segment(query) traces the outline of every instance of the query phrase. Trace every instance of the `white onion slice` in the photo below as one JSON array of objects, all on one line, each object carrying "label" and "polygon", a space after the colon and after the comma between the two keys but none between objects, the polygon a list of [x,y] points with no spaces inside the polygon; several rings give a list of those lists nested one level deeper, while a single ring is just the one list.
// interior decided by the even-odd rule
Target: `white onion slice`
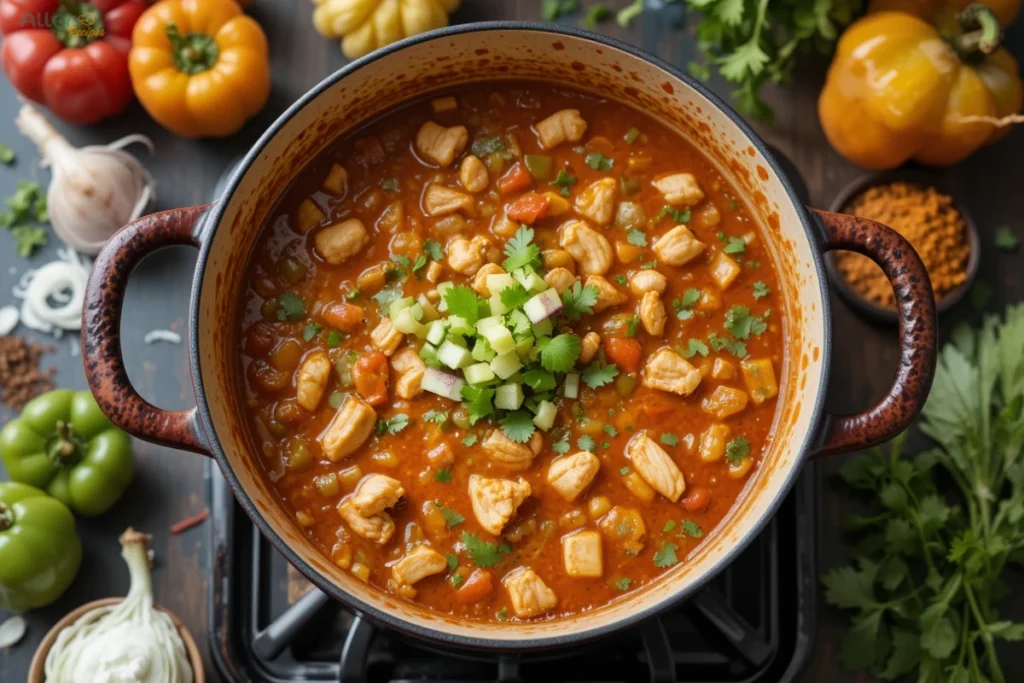
[{"label": "white onion slice", "polygon": [[156,342],[165,342],[175,344],[179,344],[183,341],[181,335],[170,330],[153,330],[144,335],[144,343],[148,344],[152,344]]},{"label": "white onion slice", "polygon": [[[15,296],[22,299],[21,312],[21,322],[28,328],[60,337],[63,331],[80,331],[85,291],[90,270],[89,265],[81,260],[73,250],[58,250],[59,258],[37,269],[26,271],[13,291]],[[61,304],[57,307],[50,304],[51,299]]]},{"label": "white onion slice", "polygon": [[27,628],[26,621],[21,616],[15,616],[0,624],[0,650],[14,646],[24,637]]}]

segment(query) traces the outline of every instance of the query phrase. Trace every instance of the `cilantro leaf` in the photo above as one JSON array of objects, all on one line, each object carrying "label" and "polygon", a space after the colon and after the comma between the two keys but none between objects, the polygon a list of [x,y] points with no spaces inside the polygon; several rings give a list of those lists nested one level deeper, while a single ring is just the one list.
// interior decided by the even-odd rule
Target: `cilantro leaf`
[{"label": "cilantro leaf", "polygon": [[329,348],[336,348],[341,344],[342,340],[342,335],[339,331],[331,329],[328,334],[326,342]]},{"label": "cilantro leaf", "polygon": [[434,481],[438,483],[451,483],[452,479],[452,476],[450,468],[446,467],[445,468],[441,468],[435,471],[434,477]]},{"label": "cilantro leaf", "polygon": [[470,325],[474,325],[479,319],[479,298],[475,291],[466,285],[456,285],[444,290],[444,300],[448,308],[449,314],[464,318]]},{"label": "cilantro leaf", "polygon": [[762,281],[756,281],[753,286],[753,295],[756,300],[770,295],[771,291],[769,287]]},{"label": "cilantro leaf", "polygon": [[614,160],[598,152],[590,152],[584,159],[586,164],[592,169],[602,171],[610,171],[614,165]]},{"label": "cilantro leaf", "polygon": [[552,390],[556,388],[557,384],[555,377],[552,373],[536,366],[529,366],[523,373],[523,382],[535,392],[539,393]]},{"label": "cilantro leaf", "polygon": [[736,464],[750,455],[750,443],[748,439],[744,437],[737,437],[726,443],[726,458],[731,464]]},{"label": "cilantro leaf", "polygon": [[479,437],[475,434],[470,434],[462,439],[462,444],[467,447],[471,447],[477,443]]},{"label": "cilantro leaf", "polygon": [[488,416],[493,415],[495,411],[492,403],[495,393],[495,389],[474,386],[470,385],[465,385],[461,391],[462,396],[466,401],[465,405],[469,415],[470,424],[473,425],[481,419]]},{"label": "cilantro leaf", "polygon": [[618,376],[619,372],[617,365],[613,364],[602,365],[598,358],[586,366],[581,375],[582,381],[590,388],[595,389],[606,385],[610,383]]},{"label": "cilantro leaf", "polygon": [[448,571],[452,572],[458,567],[459,561],[458,556],[453,553],[449,553],[445,555],[445,557],[447,563]]},{"label": "cilantro leaf", "polygon": [[530,295],[524,287],[517,282],[511,286],[504,289],[499,293],[499,297],[503,305],[510,311],[522,306],[530,299]]},{"label": "cilantro leaf", "polygon": [[320,323],[313,322],[306,325],[303,331],[303,337],[304,341],[309,342],[318,334],[322,327]]},{"label": "cilantro leaf", "polygon": [[615,582],[615,587],[620,591],[627,591],[631,587],[632,583],[632,579],[626,577],[622,577]]},{"label": "cilantro leaf", "polygon": [[423,421],[428,423],[443,424],[449,419],[449,414],[446,412],[442,412],[434,410],[429,410],[423,417]]},{"label": "cilantro leaf", "polygon": [[552,449],[558,454],[565,454],[570,450],[571,446],[568,432],[565,432],[562,436],[551,444]]},{"label": "cilantro leaf", "polygon": [[689,207],[685,208],[684,210],[680,211],[669,205],[664,205],[658,215],[659,220],[669,216],[672,217],[673,221],[678,224],[684,224],[689,222],[691,218],[691,212]]},{"label": "cilantro leaf", "polygon": [[498,421],[502,431],[510,440],[519,443],[527,443],[536,430],[536,427],[529,412],[525,410],[518,410],[508,413]]},{"label": "cilantro leaf", "polygon": [[627,231],[627,242],[632,245],[642,247],[646,247],[648,244],[647,236],[645,232],[635,228],[633,228]]},{"label": "cilantro leaf", "polygon": [[729,337],[725,337],[721,336],[716,333],[711,333],[708,338],[708,343],[712,350],[717,351],[725,350],[738,358],[744,358],[747,354],[747,348],[745,343]]},{"label": "cilantro leaf", "polygon": [[579,337],[569,333],[563,333],[551,339],[540,347],[540,363],[543,368],[551,372],[568,372],[573,368],[580,355],[581,345]]},{"label": "cilantro leaf", "polygon": [[541,7],[541,18],[545,21],[555,21],[563,15],[572,13],[577,10],[579,5],[578,0],[543,0]]},{"label": "cilantro leaf", "polygon": [[578,279],[571,288],[566,289],[562,296],[563,309],[562,314],[571,320],[578,320],[583,315],[593,314],[593,307],[597,302],[600,292],[596,286],[590,285],[584,286]]},{"label": "cilantro leaf", "polygon": [[10,230],[15,242],[17,253],[20,258],[29,258],[36,248],[45,246],[48,242],[48,237],[44,228],[39,226],[19,225],[14,227]]},{"label": "cilantro leaf", "polygon": [[540,248],[532,242],[534,235],[534,230],[524,225],[519,228],[514,237],[510,238],[505,246],[504,252],[507,257],[503,263],[504,269],[509,272],[523,268],[540,269],[541,263]]},{"label": "cilantro leaf", "polygon": [[461,514],[445,506],[440,501],[436,500],[434,502],[435,507],[440,511],[445,521],[446,527],[450,529],[463,523],[465,519]]},{"label": "cilantro leaf", "polygon": [[277,317],[279,321],[288,321],[295,322],[304,319],[306,315],[306,310],[303,300],[295,294],[291,292],[284,292],[278,298],[278,304]]},{"label": "cilantro leaf", "polygon": [[493,566],[500,562],[502,557],[494,543],[484,541],[474,534],[467,532],[463,532],[461,539],[462,543],[465,545],[470,558],[476,566],[484,568]]},{"label": "cilantro leaf", "polygon": [[486,136],[475,139],[471,146],[471,150],[474,155],[479,157],[483,157],[493,153],[498,153],[505,152],[507,149],[500,136]]},{"label": "cilantro leaf", "polygon": [[624,136],[624,140],[629,144],[634,144],[641,134],[638,128],[632,127]]},{"label": "cilantro leaf", "polygon": [[654,562],[655,566],[661,568],[673,566],[679,561],[676,555],[676,550],[678,549],[678,545],[666,541],[654,555]]},{"label": "cilantro leaf", "polygon": [[695,355],[699,354],[705,358],[709,353],[708,346],[703,342],[694,338],[689,338],[685,351],[682,355],[686,358],[691,358]]},{"label": "cilantro leaf", "polygon": [[682,520],[681,524],[682,528],[679,535],[685,535],[694,538],[699,538],[703,537],[704,533],[701,527],[697,523],[690,520]]},{"label": "cilantro leaf", "polygon": [[582,435],[577,441],[577,447],[582,450],[592,452],[596,451],[596,443],[593,438],[588,435]]},{"label": "cilantro leaf", "polygon": [[740,237],[731,236],[727,238],[725,246],[723,248],[724,253],[732,255],[737,254],[744,254],[746,250],[746,242]]},{"label": "cilantro leaf", "polygon": [[700,300],[702,293],[700,289],[694,288],[688,288],[680,298],[673,300],[673,307],[679,320],[686,320],[692,318],[693,314],[692,307]]},{"label": "cilantro leaf", "polygon": [[993,243],[996,248],[1005,251],[1015,251],[1019,245],[1019,240],[1011,230],[1009,226],[1000,226],[996,231]]},{"label": "cilantro leaf", "polygon": [[577,183],[577,178],[564,169],[560,169],[551,185],[558,187],[560,190],[560,194],[564,197],[569,197],[571,187]]},{"label": "cilantro leaf", "polygon": [[434,260],[439,261],[443,260],[443,253],[442,248],[439,242],[434,240],[426,240],[423,245],[424,252]]},{"label": "cilantro leaf", "polygon": [[678,445],[680,441],[679,437],[675,434],[666,432],[660,436],[660,442],[665,445],[672,447]]},{"label": "cilantro leaf", "polygon": [[676,525],[675,521],[669,519],[665,524],[662,529],[662,533],[670,533],[675,529]]},{"label": "cilantro leaf", "polygon": [[409,419],[407,415],[403,413],[398,413],[390,418],[380,419],[375,423],[375,435],[380,436],[386,434],[393,435],[398,433],[405,429],[409,424]]},{"label": "cilantro leaf", "polygon": [[758,335],[762,334],[767,328],[767,324],[760,318],[752,315],[748,307],[740,305],[734,305],[728,309],[726,313],[724,327],[728,331],[737,339],[748,340],[751,334]]}]

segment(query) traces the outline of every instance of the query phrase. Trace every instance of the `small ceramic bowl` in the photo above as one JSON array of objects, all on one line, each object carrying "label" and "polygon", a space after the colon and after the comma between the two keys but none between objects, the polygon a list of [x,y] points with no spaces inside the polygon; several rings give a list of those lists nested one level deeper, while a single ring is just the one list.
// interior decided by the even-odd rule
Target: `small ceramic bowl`
[{"label": "small ceramic bowl", "polygon": [[[89,611],[98,608],[122,602],[124,598],[107,598],[85,604],[69,613],[48,632],[35,653],[31,662],[27,679],[27,683],[46,683],[45,674],[45,660],[59,633]],[[155,607],[170,616],[184,644],[193,673],[193,683],[206,683],[205,674],[201,654],[192,635],[176,616],[160,606]]]},{"label": "small ceramic bowl", "polygon": [[[898,182],[904,182],[923,187],[932,187],[953,198],[953,204],[964,220],[966,235],[970,248],[966,269],[966,279],[960,286],[948,292],[936,302],[937,313],[941,314],[955,305],[967,294],[977,274],[980,263],[981,243],[977,227],[966,208],[953,194],[943,187],[943,183],[929,173],[914,169],[899,169],[864,175],[846,186],[835,198],[830,207],[831,212],[841,213],[852,200],[871,187]],[[886,308],[860,295],[840,272],[836,263],[835,252],[828,252],[825,259],[831,282],[843,298],[853,307],[876,321],[892,324],[896,324],[897,318],[895,309]]]}]

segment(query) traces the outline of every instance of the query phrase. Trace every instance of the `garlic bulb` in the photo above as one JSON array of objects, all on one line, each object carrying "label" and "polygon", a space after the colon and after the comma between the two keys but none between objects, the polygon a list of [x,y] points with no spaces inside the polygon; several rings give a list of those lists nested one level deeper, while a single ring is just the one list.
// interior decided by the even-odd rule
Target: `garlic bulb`
[{"label": "garlic bulb", "polygon": [[141,683],[193,683],[194,676],[184,644],[170,616],[166,613],[155,609],[147,548],[149,537],[130,528],[121,537],[122,555],[129,568],[131,583],[128,594],[122,602],[89,611],[59,633],[45,661],[46,680],[64,683],[94,683],[98,681],[129,681]]},{"label": "garlic bulb", "polygon": [[130,135],[105,146],[74,147],[33,107],[27,104],[22,106],[16,119],[17,128],[37,145],[43,157],[43,164],[52,167],[52,177],[47,194],[48,214],[55,232],[68,245],[77,251],[95,256],[111,236],[126,224],[139,217],[154,196],[154,182],[151,176],[135,157],[121,150],[127,145],[138,142],[145,145],[152,154],[153,146],[149,139],[140,135]]}]

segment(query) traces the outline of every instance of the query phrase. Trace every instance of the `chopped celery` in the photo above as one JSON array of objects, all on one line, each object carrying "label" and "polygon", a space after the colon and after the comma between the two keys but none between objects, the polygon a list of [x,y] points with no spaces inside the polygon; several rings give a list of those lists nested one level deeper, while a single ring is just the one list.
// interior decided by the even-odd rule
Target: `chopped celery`
[{"label": "chopped celery", "polygon": [[427,341],[436,346],[441,344],[445,338],[446,330],[446,326],[444,322],[440,320],[435,320],[430,323],[426,337]]},{"label": "chopped celery", "polygon": [[402,310],[410,307],[415,303],[415,299],[412,297],[404,297],[392,301],[388,310],[389,316],[393,319],[397,316],[398,312]]},{"label": "chopped celery", "polygon": [[577,373],[569,373],[565,376],[565,380],[563,386],[563,395],[567,398],[573,399],[578,398],[580,375]]},{"label": "chopped celery", "polygon": [[534,179],[543,181],[550,178],[553,167],[553,159],[549,156],[528,154],[524,156],[524,164],[530,174]]},{"label": "chopped celery", "polygon": [[532,325],[532,331],[535,337],[539,337],[550,336],[553,331],[553,325],[550,319],[546,319],[538,323]]},{"label": "chopped celery", "polygon": [[503,315],[509,312],[509,309],[501,302],[499,293],[494,293],[487,300],[493,315]]},{"label": "chopped celery", "polygon": [[472,359],[468,350],[456,345],[450,340],[446,340],[438,350],[437,356],[439,361],[450,368],[457,369],[464,367],[472,363]]},{"label": "chopped celery", "polygon": [[468,350],[469,348],[469,344],[463,336],[456,334],[447,334],[446,340],[458,346]]},{"label": "chopped celery", "polygon": [[419,351],[419,357],[429,366],[434,366],[439,365],[439,361],[437,357],[437,352],[438,350],[436,346],[428,342],[423,345]]},{"label": "chopped celery", "polygon": [[499,273],[497,274],[487,275],[485,279],[487,287],[492,295],[500,295],[501,291],[513,286],[514,280],[512,276],[506,273]]},{"label": "chopped celery", "polygon": [[491,316],[479,319],[475,327],[476,331],[481,334],[485,333],[489,329],[504,327],[504,320],[499,316]]},{"label": "chopped celery", "polygon": [[489,328],[482,332],[482,336],[489,342],[490,346],[496,353],[500,354],[509,353],[515,349],[515,341],[510,331],[506,328],[502,326]]},{"label": "chopped celery", "polygon": [[495,374],[488,363],[483,362],[470,365],[464,369],[464,375],[467,382],[472,385],[477,385],[487,383],[495,378]]},{"label": "chopped celery", "polygon": [[475,329],[466,319],[459,316],[452,315],[447,318],[450,331],[454,334],[471,335],[475,333]]},{"label": "chopped celery", "polygon": [[504,410],[517,410],[523,403],[524,397],[522,385],[510,383],[499,386],[496,391],[494,401],[494,406],[499,409]]},{"label": "chopped celery", "polygon": [[531,322],[524,312],[516,310],[509,314],[508,319],[509,323],[512,327],[513,331],[517,333],[524,333],[530,331],[531,327]]},{"label": "chopped celery", "polygon": [[415,334],[419,335],[421,332],[425,332],[425,326],[416,320],[412,308],[403,308],[396,313],[398,314],[392,317],[392,323],[396,330],[405,334]]},{"label": "chopped celery", "polygon": [[497,355],[485,338],[478,338],[475,343],[471,354],[473,359],[479,362],[484,362],[492,360]]},{"label": "chopped celery", "polygon": [[537,410],[536,414],[533,419],[534,424],[543,431],[549,431],[553,425],[557,415],[557,409],[554,403],[547,401],[540,401]]},{"label": "chopped celery", "polygon": [[548,288],[547,284],[543,278],[531,269],[523,269],[515,270],[514,275],[515,279],[526,289],[530,292],[538,293]]},{"label": "chopped celery", "polygon": [[453,282],[442,282],[437,285],[437,291],[441,298],[437,308],[439,312],[447,312],[448,308],[444,298],[444,295],[447,290],[455,286]]}]

